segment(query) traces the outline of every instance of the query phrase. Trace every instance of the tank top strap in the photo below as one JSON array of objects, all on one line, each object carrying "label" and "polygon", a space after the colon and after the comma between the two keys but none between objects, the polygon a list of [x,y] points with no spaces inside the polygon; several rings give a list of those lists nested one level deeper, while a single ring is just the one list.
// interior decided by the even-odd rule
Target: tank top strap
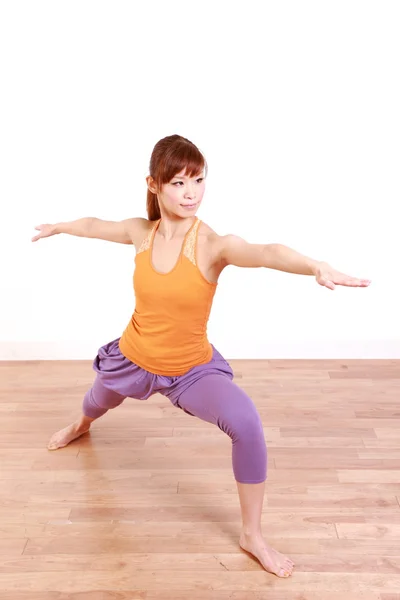
[{"label": "tank top strap", "polygon": [[191,229],[186,237],[184,244],[183,251],[183,255],[191,261],[195,265],[197,264],[197,260],[196,251],[197,245],[198,231],[201,220],[196,216],[196,220]]},{"label": "tank top strap", "polygon": [[160,223],[161,219],[157,219],[159,220],[154,221],[154,224],[152,228],[151,228],[146,236],[142,242],[137,254],[144,251],[149,249],[151,245],[152,239],[156,229]]}]

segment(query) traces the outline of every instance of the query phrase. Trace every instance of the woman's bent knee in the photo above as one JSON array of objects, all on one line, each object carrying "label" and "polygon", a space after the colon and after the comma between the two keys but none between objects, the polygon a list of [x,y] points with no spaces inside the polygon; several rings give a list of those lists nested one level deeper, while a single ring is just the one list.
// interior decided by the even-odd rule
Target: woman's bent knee
[{"label": "woman's bent knee", "polygon": [[115,408],[121,404],[125,398],[125,397],[103,386],[98,376],[91,389],[86,392],[83,402],[83,411],[84,415],[94,419],[103,415],[110,409]]},{"label": "woman's bent knee", "polygon": [[242,410],[233,410],[223,416],[219,421],[218,425],[225,433],[231,437],[233,442],[239,439],[252,439],[261,437],[264,438],[263,427],[259,414],[250,398],[245,407],[244,405]]},{"label": "woman's bent knee", "polygon": [[243,483],[260,483],[266,480],[267,476],[267,447],[262,422],[259,414],[253,402],[249,399],[243,403],[244,410],[230,412],[220,424],[220,428],[232,438],[232,448],[233,470],[236,481]]}]

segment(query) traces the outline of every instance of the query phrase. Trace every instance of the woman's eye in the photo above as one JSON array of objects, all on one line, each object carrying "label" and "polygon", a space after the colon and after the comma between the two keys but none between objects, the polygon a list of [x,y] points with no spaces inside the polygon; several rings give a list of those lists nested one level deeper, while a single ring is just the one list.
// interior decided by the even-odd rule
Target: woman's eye
[{"label": "woman's eye", "polygon": [[[177,185],[179,183],[183,183],[182,181],[178,181],[178,182],[173,183],[173,185]],[[199,181],[201,182],[204,178],[200,178],[196,180],[198,181],[196,182],[200,182]]]}]

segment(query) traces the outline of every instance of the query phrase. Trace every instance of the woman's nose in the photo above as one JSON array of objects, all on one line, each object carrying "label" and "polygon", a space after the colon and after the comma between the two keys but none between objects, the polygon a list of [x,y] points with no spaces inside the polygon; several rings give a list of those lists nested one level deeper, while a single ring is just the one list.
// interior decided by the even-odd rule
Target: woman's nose
[{"label": "woman's nose", "polygon": [[193,198],[195,195],[194,189],[192,188],[188,188],[186,191],[185,196],[189,198]]}]

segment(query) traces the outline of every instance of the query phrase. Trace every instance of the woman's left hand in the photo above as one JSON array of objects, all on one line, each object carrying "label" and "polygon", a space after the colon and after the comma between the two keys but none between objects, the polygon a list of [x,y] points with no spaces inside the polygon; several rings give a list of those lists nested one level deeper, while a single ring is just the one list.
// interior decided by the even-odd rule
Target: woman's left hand
[{"label": "woman's left hand", "polygon": [[335,270],[329,265],[325,263],[316,269],[316,279],[317,283],[328,288],[329,289],[334,290],[337,284],[338,285],[353,287],[369,287],[371,280],[355,278]]}]

